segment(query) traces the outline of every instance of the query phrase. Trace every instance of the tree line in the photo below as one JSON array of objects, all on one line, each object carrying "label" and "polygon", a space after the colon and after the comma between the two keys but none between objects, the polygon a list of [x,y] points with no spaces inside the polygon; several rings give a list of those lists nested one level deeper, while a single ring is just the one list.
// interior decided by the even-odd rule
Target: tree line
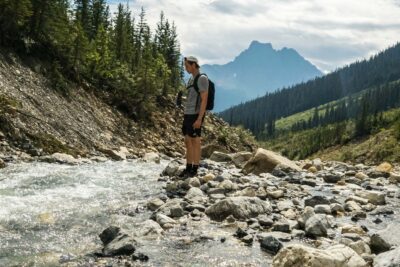
[{"label": "tree line", "polygon": [[0,45],[4,47],[11,47],[21,53],[37,56],[49,63],[49,75],[56,88],[67,94],[70,86],[70,81],[80,84],[88,83],[97,88],[101,96],[136,120],[146,119],[165,95],[176,91],[181,84],[182,76],[182,70],[180,48],[175,24],[166,19],[164,13],[160,13],[160,19],[154,31],[151,30],[146,20],[146,11],[142,8],[135,16],[129,7],[119,3],[116,14],[111,16],[109,7],[104,0],[0,0]]}]

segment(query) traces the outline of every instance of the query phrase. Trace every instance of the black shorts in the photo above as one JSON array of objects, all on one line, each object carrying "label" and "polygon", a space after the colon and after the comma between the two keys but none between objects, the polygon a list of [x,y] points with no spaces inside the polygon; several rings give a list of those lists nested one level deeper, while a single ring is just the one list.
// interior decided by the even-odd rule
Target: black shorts
[{"label": "black shorts", "polygon": [[[198,117],[198,114],[184,114],[184,118],[182,126],[182,132],[184,136],[189,135],[187,136],[194,137],[201,137],[201,130],[203,126],[199,127],[201,128],[195,129],[193,128],[193,124],[194,124]],[[204,115],[202,119],[202,125],[204,121]]]}]

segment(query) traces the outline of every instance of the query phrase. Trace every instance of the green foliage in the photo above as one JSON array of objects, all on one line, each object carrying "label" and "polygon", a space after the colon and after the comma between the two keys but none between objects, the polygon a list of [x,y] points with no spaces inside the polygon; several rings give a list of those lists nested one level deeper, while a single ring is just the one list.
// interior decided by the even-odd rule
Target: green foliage
[{"label": "green foliage", "polygon": [[148,118],[152,111],[156,109],[157,99],[161,96],[175,92],[180,88],[182,74],[179,45],[175,26],[166,19],[162,13],[155,34],[151,34],[151,29],[147,23],[145,9],[141,9],[137,24],[128,7],[120,4],[114,20],[110,20],[109,9],[105,0],[22,0],[0,0],[0,8],[1,44],[7,46],[13,46],[18,43],[25,48],[25,52],[38,55],[48,63],[50,71],[48,73],[55,89],[67,95],[70,85],[68,81],[72,80],[76,82],[95,85],[111,103],[137,120]]}]

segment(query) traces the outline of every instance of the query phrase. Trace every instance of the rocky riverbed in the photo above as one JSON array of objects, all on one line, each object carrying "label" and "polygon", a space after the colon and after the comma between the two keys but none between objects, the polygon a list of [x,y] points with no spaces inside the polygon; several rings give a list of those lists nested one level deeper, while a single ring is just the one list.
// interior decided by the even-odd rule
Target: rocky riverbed
[{"label": "rocky riverbed", "polygon": [[182,179],[177,177],[184,165],[184,160],[160,157],[156,154],[147,154],[143,160],[161,166],[163,171],[148,181],[154,184],[154,189],[134,205],[116,205],[114,210],[126,219],[111,222],[107,225],[98,223],[94,228],[99,229],[96,235],[97,243],[91,251],[80,255],[60,254],[57,263],[62,266],[285,266],[399,266],[400,224],[400,180],[399,169],[386,162],[378,166],[352,165],[339,162],[323,162],[319,160],[292,162],[272,152],[260,149],[255,153],[242,152],[234,154],[213,153],[210,158],[203,161],[197,177]]}]

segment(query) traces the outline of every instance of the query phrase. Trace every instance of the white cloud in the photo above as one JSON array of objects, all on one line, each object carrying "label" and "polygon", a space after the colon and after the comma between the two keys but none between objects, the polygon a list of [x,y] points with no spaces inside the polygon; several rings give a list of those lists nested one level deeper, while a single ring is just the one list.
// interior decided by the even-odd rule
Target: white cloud
[{"label": "white cloud", "polygon": [[[159,19],[159,14],[163,9],[167,18],[176,22],[183,55],[193,54],[197,56],[205,63],[225,63],[231,60],[248,46],[252,40],[272,43],[275,48],[290,47],[295,49],[302,55],[324,71],[330,71],[359,59],[367,57],[400,41],[400,0],[268,0],[172,0],[135,0],[128,3],[136,15],[142,6],[146,9],[148,22],[154,27]],[[109,0],[112,10],[116,10],[117,0]]]}]

